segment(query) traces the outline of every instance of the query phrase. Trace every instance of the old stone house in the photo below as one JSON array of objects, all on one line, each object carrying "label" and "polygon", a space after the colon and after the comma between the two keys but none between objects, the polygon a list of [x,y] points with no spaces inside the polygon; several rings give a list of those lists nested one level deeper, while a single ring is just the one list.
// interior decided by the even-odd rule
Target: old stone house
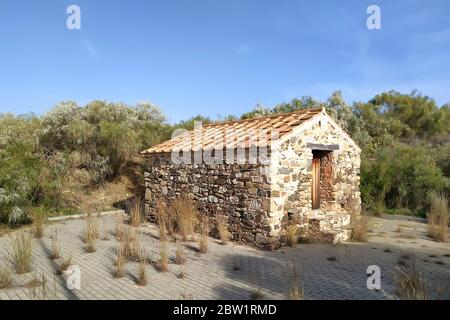
[{"label": "old stone house", "polygon": [[193,199],[201,213],[214,217],[218,211],[228,216],[229,228],[234,238],[238,237],[244,242],[263,247],[273,247],[283,241],[286,227],[292,223],[298,226],[298,235],[311,241],[334,242],[345,240],[349,234],[350,215],[359,215],[361,202],[359,189],[360,149],[347,133],[322,109],[309,109],[296,112],[257,118],[198,126],[192,131],[179,133],[173,138],[142,152],[147,158],[147,168],[145,173],[146,195],[145,211],[148,218],[154,221],[156,202],[158,198],[170,203],[177,195],[184,195]]}]

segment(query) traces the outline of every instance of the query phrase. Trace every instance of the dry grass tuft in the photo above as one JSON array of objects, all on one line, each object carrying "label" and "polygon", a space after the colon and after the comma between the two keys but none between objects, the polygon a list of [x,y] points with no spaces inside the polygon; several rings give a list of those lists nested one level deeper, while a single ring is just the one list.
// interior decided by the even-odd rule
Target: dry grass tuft
[{"label": "dry grass tuft", "polygon": [[56,298],[56,280],[55,283],[54,291],[52,294],[49,290],[48,282],[45,276],[44,275],[40,276],[39,276],[35,274],[32,280],[25,286],[29,289],[28,290],[27,296],[32,300],[55,300]]},{"label": "dry grass tuft", "polygon": [[198,251],[201,253],[207,253],[208,249],[208,244],[209,224],[209,220],[207,216],[202,216],[200,219],[200,223],[199,228],[200,230],[200,234],[198,246]]},{"label": "dry grass tuft", "polygon": [[298,242],[296,236],[296,235],[298,228],[296,224],[292,224],[286,227],[286,242],[290,247],[294,247],[296,246]]},{"label": "dry grass tuft", "polygon": [[32,279],[25,284],[25,287],[30,288],[37,288],[43,286],[45,283],[46,282],[42,279],[44,278],[40,278],[35,274],[34,273]]},{"label": "dry grass tuft", "polygon": [[86,233],[84,237],[85,245],[85,249],[87,253],[93,253],[96,251],[95,240],[94,236],[90,233]]},{"label": "dry grass tuft", "polygon": [[128,261],[140,261],[142,258],[142,249],[141,242],[139,237],[137,237],[133,240],[125,241],[124,245],[126,249],[126,257]]},{"label": "dry grass tuft", "polygon": [[122,278],[126,275],[125,274],[124,268],[126,260],[125,245],[122,243],[121,245],[120,243],[117,252],[116,260],[115,262],[113,274],[115,278]]},{"label": "dry grass tuft", "polygon": [[177,278],[182,279],[186,278],[187,274],[183,271],[183,268],[180,264],[180,270],[178,274],[177,273]]},{"label": "dry grass tuft", "polygon": [[253,300],[263,300],[265,296],[265,295],[262,289],[260,288],[256,288],[251,292],[250,297],[250,299]]},{"label": "dry grass tuft", "polygon": [[0,268],[0,289],[4,289],[9,288],[12,286],[12,274],[10,270],[6,268],[2,268],[1,270]]},{"label": "dry grass tuft", "polygon": [[131,226],[136,228],[140,226],[143,220],[143,213],[142,202],[139,196],[130,200],[128,205],[130,214],[130,222]]},{"label": "dry grass tuft", "polygon": [[92,215],[88,215],[86,219],[85,229],[83,233],[83,239],[85,243],[85,248],[86,252],[91,253],[95,252],[96,250],[95,241],[100,238],[99,237],[98,221],[97,218]]},{"label": "dry grass tuft", "polygon": [[110,234],[106,226],[103,226],[103,233],[102,240],[105,241],[109,241],[110,239]]},{"label": "dry grass tuft", "polygon": [[125,242],[133,242],[137,240],[138,236],[138,234],[136,230],[129,226],[125,226],[124,231],[124,238]]},{"label": "dry grass tuft", "polygon": [[125,230],[124,219],[122,215],[120,213],[116,218],[115,234],[117,238],[117,240],[121,242],[125,240]]},{"label": "dry grass tuft", "polygon": [[11,252],[12,260],[13,264],[17,273],[21,274],[30,272],[32,268],[32,250],[33,242],[31,234],[27,233],[19,233],[14,235],[10,237],[11,242],[12,254]]},{"label": "dry grass tuft", "polygon": [[228,242],[230,237],[230,233],[228,230],[228,221],[226,216],[222,214],[217,214],[216,217],[216,226],[218,231],[219,237],[223,245],[226,245]]},{"label": "dry grass tuft", "polygon": [[183,248],[179,241],[177,241],[176,244],[176,249],[175,258],[176,264],[181,265],[185,263],[186,261],[186,256],[184,252]]},{"label": "dry grass tuft", "polygon": [[169,210],[175,218],[176,227],[176,231],[181,235],[183,241],[188,241],[189,238],[194,232],[195,227],[197,223],[197,218],[198,212],[193,201],[185,196],[178,196],[174,201],[171,206]]},{"label": "dry grass tuft", "polygon": [[448,229],[449,221],[448,200],[446,196],[441,194],[433,193],[431,195],[431,209],[428,215],[428,235],[436,241],[443,242],[448,242]]},{"label": "dry grass tuft", "polygon": [[370,228],[370,219],[368,216],[364,215],[360,215],[352,214],[351,219],[351,240],[357,242],[366,242],[367,240],[368,232]]},{"label": "dry grass tuft", "polygon": [[304,291],[302,283],[300,277],[298,276],[295,264],[293,266],[293,270],[289,291],[289,299],[292,300],[303,300],[304,298]]},{"label": "dry grass tuft", "polygon": [[39,211],[35,211],[33,212],[32,213],[32,218],[33,222],[31,230],[34,237],[39,239],[43,237],[44,235],[44,226],[47,218],[44,213]]},{"label": "dry grass tuft", "polygon": [[50,257],[52,260],[56,260],[60,258],[60,248],[58,234],[59,233],[58,229],[55,229],[52,236],[51,241],[51,252]]},{"label": "dry grass tuft", "polygon": [[161,241],[160,254],[160,258],[158,264],[158,270],[161,272],[167,272],[169,269],[169,256],[167,246],[167,242],[165,241]]},{"label": "dry grass tuft", "polygon": [[165,203],[160,199],[158,199],[157,202],[157,210],[156,218],[159,229],[160,239],[162,241],[166,241],[167,239],[167,235],[172,233],[173,232],[172,223],[168,213],[167,207]]},{"label": "dry grass tuft", "polygon": [[72,256],[70,255],[67,257],[62,259],[61,263],[59,267],[59,270],[62,274],[62,272],[67,271],[67,270],[72,264]]},{"label": "dry grass tuft", "polygon": [[123,242],[122,249],[124,257],[126,261],[131,261],[129,260],[137,261],[140,259],[141,245],[140,240],[137,233],[135,228],[131,227],[132,226],[125,225],[123,231]]},{"label": "dry grass tuft", "polygon": [[416,270],[415,256],[413,256],[411,260],[410,266],[402,268],[397,266],[397,272],[395,278],[395,284],[396,286],[395,293],[400,299],[415,300],[427,300],[429,296],[428,292],[423,275]]},{"label": "dry grass tuft", "polygon": [[148,278],[145,261],[146,260],[142,259],[141,260],[139,263],[139,268],[138,273],[137,284],[140,286],[146,286],[148,282]]}]

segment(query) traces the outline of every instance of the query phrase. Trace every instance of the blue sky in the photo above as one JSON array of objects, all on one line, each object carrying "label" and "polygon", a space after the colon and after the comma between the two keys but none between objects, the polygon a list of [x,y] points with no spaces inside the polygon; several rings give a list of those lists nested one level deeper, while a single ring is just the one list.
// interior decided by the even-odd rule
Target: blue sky
[{"label": "blue sky", "polygon": [[[0,0],[0,112],[24,113],[28,112],[43,113],[62,100],[74,100],[83,104],[95,98],[134,104],[140,101],[149,101],[161,107],[172,122],[198,114],[211,116],[233,114],[238,115],[253,108],[258,103],[268,106],[306,95],[323,100],[335,90],[342,90],[346,101],[366,101],[377,93],[392,89],[407,93],[415,89],[434,98],[440,106],[450,100],[450,0],[332,1],[244,0],[122,1],[100,0]],[[382,30],[368,30],[366,26],[367,8],[372,3],[381,7]],[[66,25],[66,9],[71,3],[81,7],[81,30],[67,30]]]}]

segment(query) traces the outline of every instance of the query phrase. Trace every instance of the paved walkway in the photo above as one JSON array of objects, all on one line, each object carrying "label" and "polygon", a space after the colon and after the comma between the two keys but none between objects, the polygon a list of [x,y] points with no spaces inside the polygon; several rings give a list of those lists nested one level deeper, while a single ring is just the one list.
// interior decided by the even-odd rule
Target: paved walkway
[{"label": "paved walkway", "polygon": [[[34,239],[33,260],[33,273],[22,275],[13,274],[13,287],[8,289],[0,289],[0,299],[27,299],[38,298],[26,284],[34,274],[44,275],[48,282],[47,299],[250,299],[255,292],[260,292],[266,299],[287,299],[293,276],[293,264],[302,281],[306,299],[392,299],[394,288],[394,277],[399,256],[403,254],[415,255],[418,269],[424,273],[428,286],[435,289],[448,285],[440,297],[450,299],[450,246],[429,240],[425,235],[425,225],[421,223],[377,219],[368,243],[349,243],[337,246],[318,244],[300,244],[295,248],[287,248],[271,252],[234,244],[222,245],[210,238],[208,254],[201,254],[196,251],[197,244],[193,242],[183,244],[187,260],[186,265],[180,266],[171,261],[168,273],[162,273],[155,269],[151,263],[147,265],[148,285],[139,287],[134,280],[138,269],[138,263],[126,263],[127,276],[118,280],[113,277],[112,270],[118,243],[114,236],[116,217],[106,216],[99,219],[101,237],[105,229],[110,235],[109,240],[97,240],[97,250],[94,254],[85,252],[81,234],[85,224],[84,220],[70,220],[47,226],[43,239]],[[61,260],[54,261],[48,258],[51,248],[51,236],[56,228],[60,230],[61,256],[72,255],[74,264],[81,267],[81,290],[68,291],[64,279],[56,273]],[[158,261],[160,244],[155,226],[147,224],[140,228],[142,242],[148,250],[150,261]],[[382,289],[378,292],[366,289],[366,270],[369,265],[377,265],[381,267]],[[0,266],[13,269],[8,256],[10,245],[9,236],[0,237]],[[169,243],[171,258],[175,255],[176,244]],[[183,279],[177,278],[181,271],[187,275]]]}]

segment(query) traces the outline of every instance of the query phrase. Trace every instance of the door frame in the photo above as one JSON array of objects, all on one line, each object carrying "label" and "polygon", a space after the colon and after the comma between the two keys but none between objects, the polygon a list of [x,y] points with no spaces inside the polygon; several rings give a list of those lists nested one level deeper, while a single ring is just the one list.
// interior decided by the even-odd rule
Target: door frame
[{"label": "door frame", "polygon": [[319,157],[314,157],[312,161],[312,170],[311,191],[311,200],[312,208],[313,210],[320,209],[321,199],[320,193],[321,177],[321,158]]}]

